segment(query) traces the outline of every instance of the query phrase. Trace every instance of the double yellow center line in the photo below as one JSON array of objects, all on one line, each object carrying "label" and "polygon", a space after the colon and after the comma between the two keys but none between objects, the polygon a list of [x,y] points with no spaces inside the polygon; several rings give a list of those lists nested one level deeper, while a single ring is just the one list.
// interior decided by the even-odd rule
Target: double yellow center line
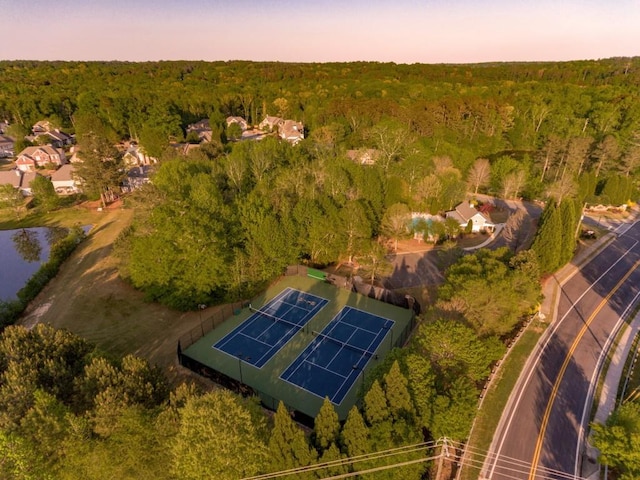
[{"label": "double yellow center line", "polygon": [[640,261],[637,261],[601,302],[589,317],[576,337],[568,352],[554,383],[543,417],[538,437],[529,475],[529,480],[535,480],[536,473],[544,439],[552,408],[563,377],[577,347],[592,322],[603,307],[607,304],[609,300],[639,266]]}]

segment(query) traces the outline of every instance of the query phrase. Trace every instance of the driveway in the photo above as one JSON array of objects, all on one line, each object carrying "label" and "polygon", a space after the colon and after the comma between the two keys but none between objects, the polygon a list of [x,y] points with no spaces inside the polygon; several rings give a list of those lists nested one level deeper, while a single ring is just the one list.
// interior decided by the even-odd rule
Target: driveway
[{"label": "driveway", "polygon": [[430,249],[417,252],[405,252],[392,255],[393,272],[383,281],[385,288],[392,289],[438,285],[442,283],[444,278],[438,265],[439,261],[437,251],[431,248]]}]

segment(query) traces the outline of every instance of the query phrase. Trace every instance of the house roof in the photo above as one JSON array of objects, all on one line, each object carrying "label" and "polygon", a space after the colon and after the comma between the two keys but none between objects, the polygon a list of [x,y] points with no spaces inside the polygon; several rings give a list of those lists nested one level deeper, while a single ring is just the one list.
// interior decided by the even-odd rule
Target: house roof
[{"label": "house roof", "polygon": [[60,155],[60,151],[57,149],[49,145],[45,145],[43,146],[33,146],[27,147],[19,153],[19,156],[25,155],[31,157],[37,153],[38,151],[42,151],[49,155]]},{"label": "house roof", "polygon": [[60,182],[74,180],[73,173],[75,169],[72,164],[66,164],[62,166],[51,175],[51,180],[52,182],[56,181]]},{"label": "house roof", "polygon": [[304,127],[301,122],[297,122],[293,120],[284,120],[279,127],[281,135],[285,138],[304,138]]},{"label": "house roof", "polygon": [[127,177],[132,178],[149,178],[149,176],[152,171],[151,165],[141,165],[130,169],[127,173]]},{"label": "house roof", "polygon": [[22,171],[16,169],[14,170],[4,171],[0,171],[0,185],[9,184],[15,187],[15,188],[19,188],[21,184],[22,178]]},{"label": "house roof", "polygon": [[42,120],[37,122],[33,125],[32,130],[33,132],[40,131],[49,131],[52,127],[51,122],[47,120]]},{"label": "house roof", "polygon": [[230,116],[226,118],[226,122],[228,126],[232,123],[237,123],[241,125],[242,127],[244,124],[245,128],[248,124],[248,123],[243,117],[237,116]]},{"label": "house roof", "polygon": [[1,135],[0,133],[0,144],[11,144],[13,145],[15,143],[13,139],[5,135]]},{"label": "house roof", "polygon": [[471,220],[474,216],[479,215],[489,224],[493,223],[491,219],[487,214],[479,211],[474,207],[467,201],[465,201],[457,205],[454,210],[449,211],[445,212],[447,218],[455,218],[459,223],[464,224]]},{"label": "house roof", "polygon": [[65,142],[69,141],[72,137],[69,135],[61,131],[56,129],[57,130],[51,130],[46,132],[45,134],[54,139],[60,141]]},{"label": "house roof", "polygon": [[28,188],[32,182],[37,176],[41,176],[39,173],[35,172],[24,172],[23,176],[22,177],[21,188]]},{"label": "house roof", "polygon": [[264,119],[260,124],[260,128],[262,128],[266,125],[268,125],[271,127],[278,125],[283,122],[283,119],[279,117],[267,115]]},{"label": "house roof", "polygon": [[187,126],[187,132],[192,131],[206,130],[210,130],[210,124],[209,119],[203,119]]},{"label": "house roof", "polygon": [[470,219],[475,215],[479,213],[469,202],[463,202],[455,207],[455,211],[466,221]]}]

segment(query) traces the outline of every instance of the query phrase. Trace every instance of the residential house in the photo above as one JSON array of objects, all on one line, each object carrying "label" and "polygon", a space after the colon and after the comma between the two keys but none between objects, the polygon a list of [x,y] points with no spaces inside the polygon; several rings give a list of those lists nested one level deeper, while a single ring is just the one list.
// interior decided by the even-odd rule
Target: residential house
[{"label": "residential house", "polygon": [[21,185],[23,172],[16,169],[12,169],[14,170],[0,171],[0,185],[10,184],[15,188],[20,188]]},{"label": "residential house", "polygon": [[[42,120],[33,125],[32,130],[33,135],[24,138],[33,143],[49,144],[56,148],[62,148],[73,144],[75,139],[72,135],[67,134],[56,128],[47,120]],[[41,140],[41,137],[46,137],[45,141]]]},{"label": "residential house", "polygon": [[363,165],[374,165],[378,159],[380,155],[380,151],[375,149],[358,149],[356,150],[347,150],[346,154],[349,159],[354,162]]},{"label": "residential house", "polygon": [[304,139],[304,126],[301,122],[297,122],[293,120],[285,120],[279,117],[271,116],[266,116],[264,120],[259,124],[258,128],[264,132],[276,132],[280,138],[289,142],[295,145]]},{"label": "residential house", "polygon": [[123,182],[122,187],[122,191],[125,193],[130,192],[140,187],[145,184],[150,182],[150,176],[152,172],[152,167],[149,165],[142,165],[130,169],[127,173],[127,176]]},{"label": "residential house", "polygon": [[7,130],[9,126],[9,124],[7,120],[4,120],[0,121],[0,134],[4,134]]},{"label": "residential house", "polygon": [[458,205],[452,210],[445,212],[445,217],[455,219],[460,225],[461,229],[465,229],[471,220],[472,225],[472,232],[493,231],[495,226],[488,214],[478,211],[470,202],[466,201]]},{"label": "residential house", "polygon": [[9,184],[20,191],[25,196],[29,196],[32,194],[31,187],[31,183],[39,174],[35,172],[24,172],[17,169],[5,171],[0,171],[0,185]]},{"label": "residential house", "polygon": [[74,174],[75,167],[71,164],[66,164],[62,166],[51,175],[51,181],[55,189],[58,194],[66,195],[79,193],[81,190],[79,185],[80,183]]},{"label": "residential house", "polygon": [[123,145],[125,151],[123,155],[123,161],[126,166],[130,167],[144,165],[149,165],[153,163],[157,163],[157,159],[146,154],[143,148],[134,142],[132,142]]},{"label": "residential house", "polygon": [[22,179],[20,189],[22,194],[25,196],[32,196],[31,182],[38,176],[42,176],[40,174],[34,171],[23,172]]},{"label": "residential house", "polygon": [[259,129],[263,131],[270,132],[277,131],[280,124],[284,122],[283,118],[272,116],[267,115],[264,120],[262,120],[258,126]]},{"label": "residential house", "polygon": [[52,130],[54,130],[54,128],[50,121],[46,120],[42,120],[34,124],[32,128],[33,135],[36,136],[40,134],[43,134]]},{"label": "residential house", "polygon": [[248,122],[242,117],[236,116],[229,116],[226,120],[227,127],[231,125],[232,124],[238,124],[243,132],[247,130],[249,126]]},{"label": "residential house", "polygon": [[301,122],[297,122],[293,120],[284,120],[278,127],[278,134],[280,138],[289,142],[295,145],[304,139],[304,126]]},{"label": "residential house", "polygon": [[208,119],[203,119],[198,122],[188,125],[186,131],[187,135],[191,132],[195,132],[198,136],[201,142],[210,142],[212,139],[212,130]]},{"label": "residential house", "polygon": [[48,137],[48,143],[57,148],[61,148],[72,145],[74,142],[74,137],[63,132],[58,129],[54,129],[42,134],[35,137],[45,136]]},{"label": "residential house", "polygon": [[66,159],[64,151],[48,145],[43,146],[33,146],[25,148],[18,156],[16,162],[17,168],[25,172],[28,171],[35,171],[36,168],[41,168],[48,165],[60,166],[66,163]]},{"label": "residential house", "polygon": [[0,158],[4,158],[13,157],[14,153],[14,148],[15,142],[10,137],[0,134]]}]

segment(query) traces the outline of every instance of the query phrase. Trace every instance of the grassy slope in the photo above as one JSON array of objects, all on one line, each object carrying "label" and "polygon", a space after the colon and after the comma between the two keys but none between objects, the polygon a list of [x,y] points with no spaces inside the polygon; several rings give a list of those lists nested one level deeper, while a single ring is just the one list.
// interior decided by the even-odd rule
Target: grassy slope
[{"label": "grassy slope", "polygon": [[[162,306],[144,302],[143,295],[120,279],[117,272],[117,260],[110,255],[114,241],[122,230],[131,222],[133,214],[131,210],[118,209],[100,213],[87,239],[62,267],[59,273],[28,308],[20,323],[26,325],[32,325],[38,322],[48,323],[57,328],[65,328],[87,339],[109,354],[115,357],[132,353],[147,359],[164,369],[170,381],[175,382],[181,380],[186,373],[177,367],[176,349],[178,336],[199,324],[199,313],[186,313],[176,312]],[[201,317],[206,318],[211,312],[205,310]]]}]

